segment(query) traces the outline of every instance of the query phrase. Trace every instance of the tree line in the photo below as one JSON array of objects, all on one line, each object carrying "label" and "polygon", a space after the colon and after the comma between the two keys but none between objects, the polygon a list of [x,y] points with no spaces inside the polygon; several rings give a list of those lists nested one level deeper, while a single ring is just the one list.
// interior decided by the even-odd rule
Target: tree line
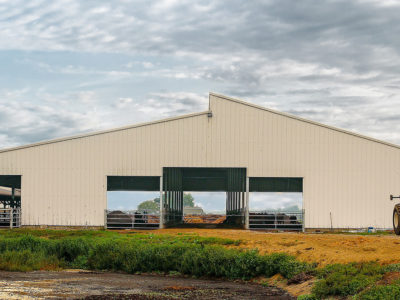
[{"label": "tree line", "polygon": [[[138,205],[138,210],[154,211],[158,211],[160,208],[160,197],[158,197],[151,200],[147,200],[142,202]],[[194,197],[189,193],[184,193],[183,198],[183,206],[186,207],[194,207],[195,205]],[[165,195],[164,198],[165,200]]]}]

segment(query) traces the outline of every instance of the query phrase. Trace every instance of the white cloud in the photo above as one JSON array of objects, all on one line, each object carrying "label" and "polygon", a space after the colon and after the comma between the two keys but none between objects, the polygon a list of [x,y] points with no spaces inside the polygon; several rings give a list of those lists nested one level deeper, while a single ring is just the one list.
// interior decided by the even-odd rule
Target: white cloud
[{"label": "white cloud", "polygon": [[95,103],[96,95],[94,91],[81,91],[83,92],[78,92],[77,95],[78,100],[85,104]]},{"label": "white cloud", "polygon": [[[49,2],[37,0],[29,1],[16,0],[2,3],[0,7],[0,48],[5,52],[18,50],[23,53],[21,65],[28,64],[47,74],[41,83],[36,77],[19,84],[21,74],[15,74],[12,67],[0,73],[5,78],[16,77],[12,93],[28,89],[21,95],[3,95],[5,99],[18,99],[30,104],[33,109],[44,105],[57,112],[58,105],[75,114],[85,117],[90,110],[94,115],[107,114],[109,118],[101,125],[118,126],[123,122],[130,123],[207,109],[207,91],[213,90],[332,125],[349,129],[400,144],[400,125],[398,121],[400,108],[400,63],[399,22],[400,8],[395,1],[301,1],[294,6],[290,0],[245,2],[233,0],[227,5],[225,1],[136,1],[134,5],[128,1],[115,1],[112,6],[91,1],[64,0]],[[76,60],[63,60],[65,53],[76,55]],[[53,53],[59,53],[58,60],[54,63]],[[36,53],[46,53],[39,60]],[[21,143],[31,140],[21,137]],[[56,89],[52,87],[54,82],[59,83]],[[133,99],[129,103],[122,99]],[[22,75],[31,72],[23,70]]]},{"label": "white cloud", "polygon": [[154,64],[150,62],[142,62],[143,67],[147,69],[150,69],[154,67]]},{"label": "white cloud", "polygon": [[137,107],[138,111],[150,114],[156,114],[167,117],[167,116],[183,114],[202,111],[206,110],[208,99],[207,94],[203,95],[199,95],[195,93],[187,92],[179,92],[173,93],[153,93],[149,95],[146,100]]},{"label": "white cloud", "polygon": [[[101,114],[95,110],[87,110],[83,112],[78,112],[71,110],[70,101],[56,101],[57,105],[53,106],[49,105],[43,105],[37,106],[28,99],[32,98],[36,95],[29,95],[25,90],[16,90],[12,91],[0,92],[0,136],[1,148],[5,148],[22,144],[35,142],[60,137],[72,135],[79,133],[100,129]],[[89,98],[91,104],[92,92],[83,93],[77,93],[78,99],[71,99],[71,101],[76,100],[86,104]],[[48,97],[53,98],[49,93]]]},{"label": "white cloud", "polygon": [[302,193],[258,193],[252,192],[254,193],[250,193],[250,197],[249,201],[250,205],[250,209],[254,211],[269,210],[283,210],[297,206],[300,210],[302,207]]},{"label": "white cloud", "polygon": [[118,109],[123,108],[124,108],[131,103],[133,102],[132,98],[120,98],[116,101],[115,106],[115,107],[120,108]]}]

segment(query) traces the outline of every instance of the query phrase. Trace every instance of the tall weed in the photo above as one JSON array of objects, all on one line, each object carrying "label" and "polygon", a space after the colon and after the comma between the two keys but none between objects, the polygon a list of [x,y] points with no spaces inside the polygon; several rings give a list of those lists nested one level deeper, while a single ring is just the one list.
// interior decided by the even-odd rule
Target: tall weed
[{"label": "tall weed", "polygon": [[25,272],[35,270],[54,270],[59,268],[59,263],[58,259],[54,256],[48,256],[42,252],[33,252],[29,250],[15,251],[9,251],[7,250],[1,254],[0,259],[0,269],[7,271],[23,271]]},{"label": "tall weed", "polygon": [[383,268],[375,263],[352,263],[343,265],[339,264],[336,264],[328,266],[318,272],[319,281],[317,281],[313,289],[313,293],[319,298],[325,298],[328,296],[340,296],[342,297],[356,294],[381,278],[383,274]]},{"label": "tall weed", "polygon": [[[47,258],[52,258],[47,263],[63,267],[82,268],[101,270],[123,271],[128,273],[145,272],[176,272],[200,277],[201,276],[249,279],[260,275],[269,276],[280,273],[286,278],[290,278],[298,273],[306,271],[312,268],[309,264],[298,262],[294,257],[284,254],[261,255],[255,250],[250,250],[227,249],[221,245],[232,244],[231,240],[214,238],[204,238],[196,236],[184,236],[180,237],[164,235],[151,235],[139,234],[128,237],[124,236],[99,237],[87,236],[56,238],[49,239],[25,234],[14,237],[6,236],[0,237],[0,254],[3,258],[0,269],[27,270],[39,269],[43,268]],[[13,259],[9,253],[16,255]]]}]

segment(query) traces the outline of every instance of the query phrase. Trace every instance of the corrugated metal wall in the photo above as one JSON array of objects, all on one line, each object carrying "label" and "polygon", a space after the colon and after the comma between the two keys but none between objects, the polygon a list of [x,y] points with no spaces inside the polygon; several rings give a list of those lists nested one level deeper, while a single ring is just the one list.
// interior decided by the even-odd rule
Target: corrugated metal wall
[{"label": "corrugated metal wall", "polygon": [[330,212],[334,228],[355,228],[371,226],[382,228],[391,228],[392,221],[393,202],[389,201],[389,194],[400,194],[400,149],[292,118],[233,101],[211,96],[211,109],[213,113],[211,132],[213,163],[220,161],[222,165],[248,166],[248,177],[304,177],[303,198],[305,211],[305,224],[307,228],[330,228]]},{"label": "corrugated metal wall", "polygon": [[82,138],[74,139],[12,151],[0,153],[0,174],[14,175],[22,175],[22,225],[75,225],[102,226],[104,222],[104,211],[106,207],[107,175],[134,176],[162,176],[162,166],[181,166],[190,165],[195,161],[194,166],[201,166],[206,163],[206,144],[208,125],[207,112],[190,117],[119,131]]},{"label": "corrugated metal wall", "polygon": [[210,108],[213,114],[210,119],[205,112],[178,119],[65,141],[0,153],[0,175],[22,175],[22,221],[24,225],[78,225],[103,226],[106,205],[107,175],[124,176],[161,176],[163,167],[245,167],[249,177],[304,177],[304,207],[306,211],[306,228],[330,228],[330,212],[332,216],[333,226],[338,228],[377,227],[391,227],[391,216],[393,203],[389,201],[389,194],[400,194],[400,149],[288,117],[214,95],[210,95]]}]

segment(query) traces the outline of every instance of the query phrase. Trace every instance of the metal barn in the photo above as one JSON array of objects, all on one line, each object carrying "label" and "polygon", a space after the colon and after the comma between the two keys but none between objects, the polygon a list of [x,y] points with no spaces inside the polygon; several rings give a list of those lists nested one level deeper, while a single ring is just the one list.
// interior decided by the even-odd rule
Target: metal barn
[{"label": "metal barn", "polygon": [[392,144],[220,95],[210,92],[207,111],[141,124],[0,150],[0,186],[10,188],[3,205],[3,218],[7,209],[13,211],[11,219],[14,226],[67,226],[104,227],[107,222],[107,191],[122,190],[160,191],[161,202],[159,219],[151,224],[162,227],[179,223],[182,219],[183,208],[182,201],[184,191],[226,191],[226,213],[233,216],[232,223],[239,223],[247,229],[252,223],[249,207],[249,192],[302,192],[304,215],[300,222],[303,229],[317,229],[334,228],[341,229],[373,227],[378,228],[390,228],[392,224],[392,204],[389,200],[390,194],[400,194],[400,147]]}]

